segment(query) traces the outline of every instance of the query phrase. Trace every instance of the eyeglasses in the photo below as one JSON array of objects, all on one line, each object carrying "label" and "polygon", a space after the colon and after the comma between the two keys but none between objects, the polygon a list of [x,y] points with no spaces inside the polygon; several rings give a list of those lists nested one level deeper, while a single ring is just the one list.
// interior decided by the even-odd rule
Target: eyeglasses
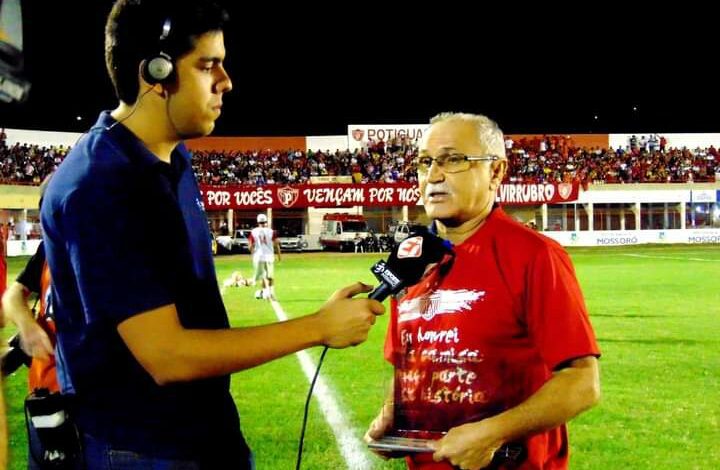
[{"label": "eyeglasses", "polygon": [[419,157],[415,159],[416,168],[419,174],[427,174],[430,170],[431,165],[434,163],[445,173],[456,173],[466,171],[470,168],[471,161],[496,161],[501,158],[495,155],[477,156],[470,156],[459,154],[451,154],[449,155],[442,155],[434,158],[427,156]]}]

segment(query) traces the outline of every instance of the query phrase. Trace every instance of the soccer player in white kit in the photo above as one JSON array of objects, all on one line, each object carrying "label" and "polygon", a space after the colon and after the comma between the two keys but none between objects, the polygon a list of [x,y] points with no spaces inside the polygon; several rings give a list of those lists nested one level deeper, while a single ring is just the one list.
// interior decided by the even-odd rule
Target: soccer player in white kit
[{"label": "soccer player in white kit", "polygon": [[278,239],[274,231],[268,227],[268,220],[266,214],[258,214],[257,219],[258,226],[251,230],[249,241],[250,250],[253,254],[254,278],[255,283],[262,280],[262,290],[256,291],[255,298],[261,298],[275,300],[274,283],[274,269],[275,249],[277,252],[279,262],[281,259],[281,253]]}]

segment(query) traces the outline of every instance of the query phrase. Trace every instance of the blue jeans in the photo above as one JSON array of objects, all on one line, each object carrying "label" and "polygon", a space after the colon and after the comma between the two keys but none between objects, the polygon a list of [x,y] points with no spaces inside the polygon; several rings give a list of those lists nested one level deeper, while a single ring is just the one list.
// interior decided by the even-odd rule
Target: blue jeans
[{"label": "blue jeans", "polygon": [[[76,469],[91,470],[205,470],[210,468],[201,462],[192,460],[186,460],[164,459],[124,450],[114,449],[107,443],[101,440],[85,434],[83,440],[84,466],[81,462]],[[248,459],[247,465],[241,470],[255,470],[254,460],[251,453]]]}]

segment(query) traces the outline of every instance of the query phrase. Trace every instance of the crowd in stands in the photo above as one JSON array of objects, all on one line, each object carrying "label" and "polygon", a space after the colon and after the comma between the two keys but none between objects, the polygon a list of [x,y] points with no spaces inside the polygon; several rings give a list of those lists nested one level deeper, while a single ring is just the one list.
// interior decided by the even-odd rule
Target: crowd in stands
[{"label": "crowd in stands", "polygon": [[588,148],[575,146],[571,138],[556,136],[530,140],[524,139],[514,143],[511,139],[506,140],[506,151],[509,161],[508,181],[513,182],[537,183],[544,182],[571,182],[576,181],[582,184],[627,183],[707,182],[715,180],[716,172],[720,172],[720,158],[718,150],[713,146],[691,150],[686,148],[668,148],[664,137],[655,135],[638,138],[633,135],[626,147],[610,148]]},{"label": "crowd in stands", "polygon": [[8,146],[4,140],[0,140],[0,184],[22,184],[39,185],[46,176],[54,171],[63,160],[69,148],[61,146],[50,146],[50,147],[18,143]]},{"label": "crowd in stands", "polygon": [[[570,137],[556,136],[515,141],[509,138],[505,142],[509,165],[507,182],[516,183],[568,182],[576,181],[582,184],[694,182],[715,181],[716,173],[720,173],[720,153],[715,147],[691,149],[668,148],[664,137],[653,135],[631,138],[624,148],[591,148],[576,146]],[[193,168],[201,184],[228,185],[302,184],[317,176],[343,176],[355,183],[380,182],[417,182],[417,175],[413,164],[417,149],[412,142],[401,139],[371,142],[361,149],[332,151],[270,150],[223,152],[195,151],[193,158]],[[0,139],[0,184],[38,184],[60,164],[69,149],[62,146],[50,147],[26,144],[6,145],[5,139]]]},{"label": "crowd in stands", "polygon": [[417,182],[417,175],[413,163],[416,153],[416,148],[408,142],[394,140],[386,145],[382,142],[354,151],[345,150],[329,151],[300,151],[296,150],[278,151],[234,152],[225,153],[211,152],[194,152],[193,167],[201,184],[224,185],[245,184],[256,185],[273,184],[301,184],[309,182],[311,177],[324,176],[349,176],[354,183],[381,182],[389,183],[400,182]]}]

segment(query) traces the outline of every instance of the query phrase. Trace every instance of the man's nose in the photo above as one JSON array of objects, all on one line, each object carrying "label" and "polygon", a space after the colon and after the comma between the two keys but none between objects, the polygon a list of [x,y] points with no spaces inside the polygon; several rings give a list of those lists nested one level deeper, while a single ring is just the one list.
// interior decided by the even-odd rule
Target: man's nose
[{"label": "man's nose", "polygon": [[430,182],[442,181],[445,175],[441,167],[438,163],[437,160],[433,160],[431,164],[428,169],[427,176],[427,181]]}]

